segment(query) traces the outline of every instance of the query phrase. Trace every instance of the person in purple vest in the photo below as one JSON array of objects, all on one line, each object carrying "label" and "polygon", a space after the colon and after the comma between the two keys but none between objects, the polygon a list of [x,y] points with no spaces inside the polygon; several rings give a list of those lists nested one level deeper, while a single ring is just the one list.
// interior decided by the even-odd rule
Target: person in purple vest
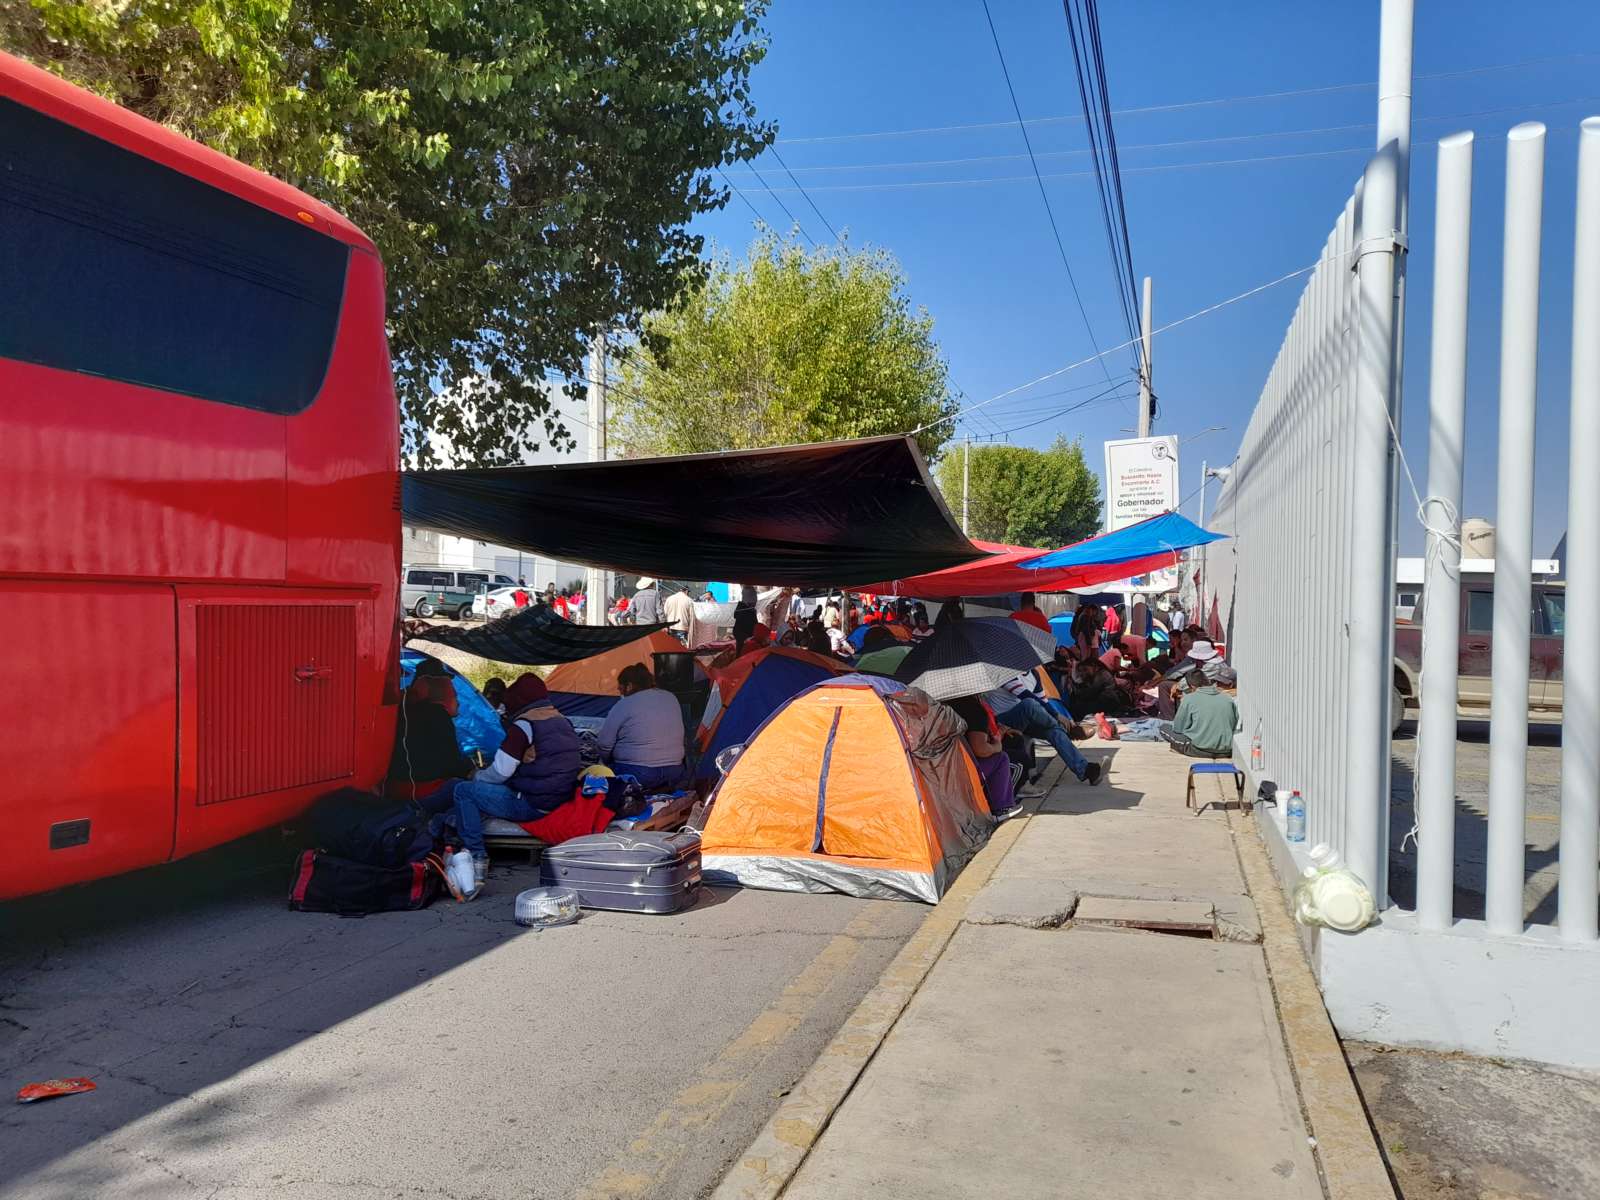
[{"label": "person in purple vest", "polygon": [[582,763],[579,738],[571,722],[550,703],[547,687],[537,674],[524,674],[506,689],[503,700],[508,732],[490,764],[453,786],[454,823],[464,846],[473,856],[476,889],[481,889],[487,877],[488,859],[482,825],[484,816],[502,817],[519,823],[538,819],[571,800]]}]

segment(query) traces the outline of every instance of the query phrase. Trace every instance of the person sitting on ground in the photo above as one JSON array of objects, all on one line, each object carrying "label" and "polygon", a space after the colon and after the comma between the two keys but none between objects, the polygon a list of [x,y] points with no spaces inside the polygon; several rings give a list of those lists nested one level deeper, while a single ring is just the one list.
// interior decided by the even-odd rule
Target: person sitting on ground
[{"label": "person sitting on ground", "polygon": [[1196,639],[1188,646],[1187,655],[1165,676],[1169,681],[1185,677],[1192,668],[1200,667],[1208,681],[1221,687],[1230,688],[1237,686],[1237,677],[1232,667],[1223,659],[1213,643],[1205,639]]},{"label": "person sitting on ground", "polygon": [[464,846],[472,854],[477,889],[487,879],[488,859],[482,825],[484,816],[502,817],[519,823],[534,820],[570,801],[582,763],[580,741],[572,723],[551,704],[545,683],[537,674],[526,673],[509,686],[503,699],[510,718],[506,734],[491,763],[467,780],[455,783],[451,789],[454,812],[453,822]]},{"label": "person sitting on ground", "polygon": [[869,627],[863,638],[860,656],[856,664],[857,671],[891,677],[911,650],[910,644],[901,642],[885,625],[875,625]]},{"label": "person sitting on ground", "polygon": [[1192,668],[1186,678],[1188,690],[1177,710],[1177,715],[1169,729],[1161,730],[1161,735],[1175,752],[1199,758],[1231,758],[1234,734],[1241,729],[1239,713],[1233,698],[1221,692],[1200,668]]},{"label": "person sitting on ground", "polygon": [[1019,608],[1010,614],[1011,619],[1030,625],[1047,633],[1052,632],[1049,621],[1037,607],[1035,595],[1029,591],[1020,594]]},{"label": "person sitting on ground", "polygon": [[830,656],[834,654],[831,640],[821,618],[813,617],[804,627],[801,644],[804,648],[821,655]]},{"label": "person sitting on ground", "polygon": [[1131,702],[1128,693],[1120,687],[1104,663],[1096,657],[1077,664],[1074,674],[1074,682],[1067,700],[1067,706],[1073,718],[1080,721],[1098,714],[1115,715],[1128,711]]},{"label": "person sitting on ground", "polygon": [[[1003,733],[990,708],[980,696],[968,696],[945,702],[966,724],[966,741],[981,779],[990,814],[998,822],[1007,820],[1019,813],[1022,807],[1017,785],[1023,772],[1020,764],[1013,764],[1003,748]],[[1041,788],[1021,793],[1029,799],[1043,794]]]},{"label": "person sitting on ground", "polygon": [[623,667],[618,676],[618,689],[622,699],[611,709],[598,736],[602,756],[618,776],[633,775],[648,794],[675,787],[681,780],[684,772],[685,731],[682,710],[677,696],[656,686],[654,675],[642,662]]},{"label": "person sitting on ground", "polygon": [[932,636],[934,631],[928,620],[927,612],[925,607],[918,605],[915,610],[913,617],[913,622],[910,628],[910,635],[913,642],[921,642]]},{"label": "person sitting on ground", "polygon": [[504,714],[504,698],[508,686],[503,678],[497,676],[491,678],[485,683],[481,693],[484,698],[497,713]]},{"label": "person sitting on ground", "polygon": [[405,689],[400,708],[396,740],[385,785],[385,794],[391,798],[413,800],[431,814],[444,811],[450,804],[450,789],[455,781],[469,776],[474,768],[460,746],[452,716],[456,698],[449,670],[436,660],[424,659],[418,666],[410,686]]},{"label": "person sitting on ground", "polygon": [[841,617],[838,610],[830,609],[826,623],[826,633],[829,643],[829,652],[840,658],[849,659],[853,654],[853,648],[840,626]]}]

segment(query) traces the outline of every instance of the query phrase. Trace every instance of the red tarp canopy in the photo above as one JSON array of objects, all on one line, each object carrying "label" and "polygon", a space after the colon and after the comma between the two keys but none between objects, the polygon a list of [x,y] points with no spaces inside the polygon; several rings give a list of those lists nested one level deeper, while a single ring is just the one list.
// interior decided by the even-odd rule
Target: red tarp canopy
[{"label": "red tarp canopy", "polygon": [[938,600],[970,596],[1004,595],[1009,593],[1062,591],[1130,577],[1173,565],[1178,557],[1171,551],[1113,563],[1080,565],[1058,570],[1028,570],[1019,565],[1024,561],[1039,558],[1050,551],[972,540],[988,557],[940,571],[851,588],[855,591]]}]

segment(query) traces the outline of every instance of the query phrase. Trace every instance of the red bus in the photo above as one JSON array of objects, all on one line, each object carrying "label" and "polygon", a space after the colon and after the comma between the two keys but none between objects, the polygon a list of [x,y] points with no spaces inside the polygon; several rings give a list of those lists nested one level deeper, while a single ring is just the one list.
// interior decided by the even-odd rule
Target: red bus
[{"label": "red bus", "polygon": [[346,219],[311,197],[8,56],[0,55],[0,605],[5,629],[7,776],[0,811],[8,852],[0,900],[175,859],[289,818],[331,787],[379,783],[392,745],[397,677],[400,536],[397,415],[385,333],[383,268],[373,244]]}]

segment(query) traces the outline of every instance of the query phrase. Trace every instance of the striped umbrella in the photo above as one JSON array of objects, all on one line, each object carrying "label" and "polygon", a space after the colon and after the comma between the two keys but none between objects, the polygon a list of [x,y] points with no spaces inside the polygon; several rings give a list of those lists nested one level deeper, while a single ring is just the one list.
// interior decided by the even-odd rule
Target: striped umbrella
[{"label": "striped umbrella", "polygon": [[1053,655],[1053,640],[1041,635],[1052,643],[1047,654],[1027,634],[1040,632],[1003,617],[997,620],[971,619],[953,621],[931,637],[914,646],[894,675],[901,682],[921,689],[934,699],[945,700],[991,691],[1020,674],[1034,670]]}]

